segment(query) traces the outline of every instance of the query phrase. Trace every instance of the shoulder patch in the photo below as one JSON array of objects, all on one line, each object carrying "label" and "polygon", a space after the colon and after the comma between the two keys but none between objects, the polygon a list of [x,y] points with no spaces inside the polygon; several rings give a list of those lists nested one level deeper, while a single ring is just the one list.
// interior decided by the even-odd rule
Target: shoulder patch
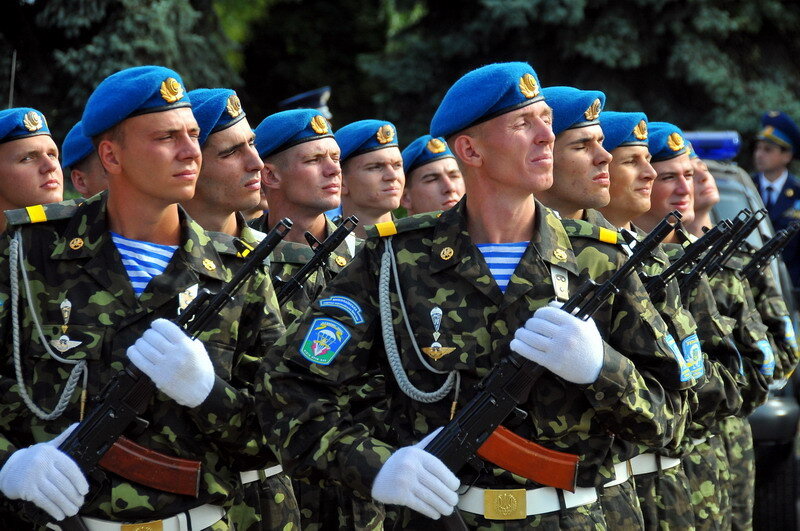
[{"label": "shoulder patch", "polygon": [[386,237],[405,232],[432,227],[436,224],[441,213],[441,210],[436,212],[426,213],[419,214],[396,220],[366,226],[365,229],[368,237]]},{"label": "shoulder patch", "polygon": [[23,208],[5,211],[9,226],[16,226],[68,218],[72,217],[83,202],[83,199],[77,200],[73,199],[55,203],[40,205],[36,205]]},{"label": "shoulder patch", "polygon": [[624,241],[620,236],[618,231],[612,230],[604,227],[600,227],[583,220],[567,219],[562,219],[561,222],[566,232],[570,238],[581,237],[595,240],[613,245],[616,245]]},{"label": "shoulder patch", "polygon": [[329,365],[340,352],[351,338],[351,332],[343,325],[335,320],[327,318],[316,318],[311,324],[299,350],[303,357],[309,361],[322,365]]}]

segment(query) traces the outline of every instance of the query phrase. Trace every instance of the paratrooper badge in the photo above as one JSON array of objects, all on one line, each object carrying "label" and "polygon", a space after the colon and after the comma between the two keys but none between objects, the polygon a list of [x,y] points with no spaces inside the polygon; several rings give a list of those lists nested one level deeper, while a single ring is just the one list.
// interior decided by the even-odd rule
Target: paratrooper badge
[{"label": "paratrooper badge", "polygon": [[50,340],[50,345],[62,354],[82,343],[81,341],[73,341],[67,334],[69,318],[70,318],[72,305],[71,301],[65,298],[60,305],[60,309],[64,323],[61,327],[62,335],[57,339]]},{"label": "paratrooper badge", "polygon": [[317,318],[311,324],[300,348],[300,352],[305,359],[314,363],[322,365],[329,365],[333,360],[341,351],[352,336],[349,330],[342,324],[332,319],[326,318]]},{"label": "paratrooper badge", "polygon": [[443,347],[438,341],[441,335],[440,330],[441,321],[443,313],[440,307],[436,306],[431,310],[430,314],[433,325],[434,331],[432,335],[434,340],[429,347],[422,348],[422,351],[435,361],[454,351],[455,347]]}]

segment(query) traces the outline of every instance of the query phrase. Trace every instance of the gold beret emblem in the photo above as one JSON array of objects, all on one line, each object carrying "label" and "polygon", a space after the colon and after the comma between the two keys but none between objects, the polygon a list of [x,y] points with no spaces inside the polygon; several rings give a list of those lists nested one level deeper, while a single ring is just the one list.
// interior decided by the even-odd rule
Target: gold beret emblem
[{"label": "gold beret emblem", "polygon": [[528,99],[536,97],[539,93],[539,88],[537,84],[536,80],[532,74],[526,73],[520,78],[519,87],[521,93]]},{"label": "gold beret emblem", "polygon": [[381,144],[386,144],[393,141],[395,134],[395,132],[392,126],[387,124],[380,127],[376,133],[376,137],[377,141]]},{"label": "gold beret emblem", "polygon": [[182,86],[176,79],[169,77],[161,83],[160,92],[162,98],[169,103],[173,103],[181,99],[184,95]]},{"label": "gold beret emblem", "polygon": [[636,138],[640,140],[645,140],[648,138],[648,134],[647,123],[643,120],[641,120],[634,129],[633,133]]},{"label": "gold beret emblem", "polygon": [[436,154],[441,153],[445,151],[446,147],[445,143],[437,138],[432,138],[427,144],[427,149],[432,153]]},{"label": "gold beret emblem", "polygon": [[242,109],[240,100],[236,94],[231,94],[228,99],[226,105],[226,110],[229,115],[233,118],[237,117],[242,113]]},{"label": "gold beret emblem", "polygon": [[23,124],[26,129],[31,132],[35,132],[43,127],[43,121],[41,116],[37,113],[33,111],[29,111],[23,118]]},{"label": "gold beret emblem", "polygon": [[329,132],[328,123],[326,119],[321,115],[316,115],[311,120],[310,124],[313,130],[318,134],[325,134]]},{"label": "gold beret emblem", "polygon": [[684,140],[679,133],[673,133],[668,136],[667,143],[668,147],[673,151],[677,152],[685,147]]},{"label": "gold beret emblem", "polygon": [[599,116],[601,109],[601,103],[599,99],[595,99],[591,105],[584,113],[585,118],[590,121],[596,120]]}]

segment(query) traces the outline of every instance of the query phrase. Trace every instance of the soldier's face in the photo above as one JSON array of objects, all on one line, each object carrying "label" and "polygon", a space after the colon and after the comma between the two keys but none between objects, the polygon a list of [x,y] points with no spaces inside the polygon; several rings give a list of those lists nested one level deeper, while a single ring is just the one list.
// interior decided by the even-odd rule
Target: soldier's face
[{"label": "soldier's face", "polygon": [[37,135],[0,144],[0,206],[5,210],[61,201],[63,197],[63,174],[58,159],[59,152],[57,146],[49,135]]},{"label": "soldier's face", "polygon": [[612,157],[602,146],[604,135],[599,124],[586,127],[566,130],[557,135],[554,146],[554,171],[553,186],[541,194],[541,199],[547,204],[560,211],[562,215],[571,216],[581,209],[590,208],[599,208],[607,205],[610,199],[609,190],[610,185],[609,166]]},{"label": "soldier's face", "polygon": [[649,214],[658,218],[662,218],[672,211],[677,209],[683,216],[683,221],[688,223],[694,219],[694,204],[693,200],[694,184],[693,178],[694,170],[688,154],[683,154],[665,161],[657,162],[651,164],[658,174],[653,184],[651,196],[651,209]]},{"label": "soldier's face", "polygon": [[792,159],[792,152],[782,148],[771,142],[760,140],[757,141],[754,153],[754,163],[758,172],[771,172],[782,171],[788,166]]},{"label": "soldier's face", "polygon": [[271,174],[267,184],[272,188],[280,188],[282,200],[316,214],[335,208],[340,204],[342,174],[340,164],[340,150],[334,138],[324,138],[299,144],[284,151],[275,158],[275,163],[267,162],[265,172],[269,170]]},{"label": "soldier's face", "polygon": [[447,210],[456,204],[464,194],[464,180],[456,162],[453,158],[445,158],[428,163],[416,169],[409,174],[401,200],[401,204],[407,210],[409,215],[440,210]]},{"label": "soldier's face", "polygon": [[254,146],[255,137],[247,120],[243,119],[232,126],[210,135],[202,149],[203,162],[196,188],[194,200],[223,214],[254,208],[260,202],[261,184],[260,172],[263,164]]},{"label": "soldier's face", "polygon": [[82,196],[88,198],[106,189],[108,185],[106,174],[97,154],[93,152],[76,167],[71,168],[70,177],[74,187]]},{"label": "soldier's face", "polygon": [[480,154],[484,177],[493,180],[499,186],[515,189],[524,194],[536,194],[549,188],[553,183],[553,143],[555,138],[552,131],[552,110],[543,100],[517,110],[501,115],[475,127],[476,135],[474,139],[475,150]]},{"label": "soldier's face", "polygon": [[[113,195],[115,189],[119,189],[122,196],[132,200],[140,198],[157,201],[167,205],[189,200],[193,197],[202,159],[201,151],[198,143],[199,127],[190,108],[180,108],[167,111],[141,115],[127,119],[122,123],[123,135],[120,140],[104,140],[99,147],[101,158],[105,163],[104,149],[112,151],[117,164],[104,165],[109,175],[109,187]],[[102,147],[108,141],[107,148]]]},{"label": "soldier's face", "polygon": [[691,159],[694,171],[694,207],[695,211],[707,211],[720,201],[719,192],[714,178],[707,166],[700,158]]},{"label": "soldier's face", "polygon": [[613,158],[609,166],[610,180],[610,203],[600,211],[611,221],[619,225],[626,224],[636,217],[650,210],[651,206],[651,194],[653,182],[656,177],[656,172],[650,163],[651,156],[646,146],[625,146],[616,148],[612,152]]},{"label": "soldier's face", "polygon": [[400,200],[405,182],[401,152],[398,147],[390,147],[370,152],[353,157],[347,160],[343,169],[343,184],[342,193],[353,206],[355,211],[369,212],[373,215],[384,215],[400,206]]}]

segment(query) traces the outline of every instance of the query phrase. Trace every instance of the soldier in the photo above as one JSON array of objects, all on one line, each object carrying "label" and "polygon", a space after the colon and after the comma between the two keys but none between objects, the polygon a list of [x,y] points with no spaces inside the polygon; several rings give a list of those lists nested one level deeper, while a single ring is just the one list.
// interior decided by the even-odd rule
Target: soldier
[{"label": "soldier", "polygon": [[[800,179],[789,172],[789,166],[792,160],[800,155],[800,129],[786,113],[779,111],[769,111],[761,117],[762,130],[758,133],[754,156],[754,162],[757,172],[753,176],[774,227],[776,231],[783,229],[800,216]],[[793,238],[785,248],[782,254],[797,294],[797,288],[800,284],[800,240]]]},{"label": "soldier", "polygon": [[[534,71],[527,63],[504,63],[482,67],[465,75],[449,90],[432,121],[431,135],[446,138],[462,169],[467,193],[457,206],[439,215],[431,213],[376,225],[352,265],[339,274],[301,320],[296,320],[270,355],[259,381],[279,410],[262,404],[261,421],[275,431],[272,443],[296,476],[331,477],[380,502],[403,506],[398,526],[422,525],[419,513],[433,519],[451,513],[457,504],[469,527],[519,529],[540,525],[547,527],[604,528],[606,524],[597,496],[597,488],[610,481],[627,479],[626,466],[614,467],[607,454],[613,438],[620,435],[659,446],[672,437],[672,402],[655,381],[639,373],[627,355],[668,360],[676,382],[680,368],[663,344],[665,328],[634,274],[593,320],[582,321],[550,304],[555,293],[562,302],[578,285],[580,272],[603,278],[625,260],[623,252],[599,256],[589,237],[569,237],[556,215],[533,198],[552,184],[552,113],[542,97]],[[547,368],[523,406],[528,415],[524,422],[511,426],[514,431],[545,446],[582,456],[576,492],[564,492],[514,475],[489,463],[461,496],[457,494],[459,479],[436,458],[423,450],[435,431],[474,394],[474,386],[510,348]],[[494,274],[493,251],[498,248],[518,264],[507,282]],[[496,509],[495,503],[512,497],[520,506],[516,521]],[[622,312],[637,319],[612,320]],[[320,303],[332,297],[339,302],[334,306]]]},{"label": "soldier", "polygon": [[366,237],[365,226],[393,220],[392,211],[399,207],[405,179],[402,156],[398,146],[398,140],[395,126],[389,122],[376,120],[362,120],[343,127],[336,132],[335,138],[341,149],[342,187],[341,199],[342,219],[354,214],[359,218],[360,224],[354,233],[361,238]]},{"label": "soldier", "polygon": [[[58,149],[52,138],[44,115],[35,109],[27,108],[13,108],[0,111],[0,209],[7,210],[57,202],[63,200],[63,179],[62,170],[58,160]],[[7,220],[3,217],[0,221],[0,232],[6,231]]]},{"label": "soldier", "polygon": [[[262,181],[272,209],[251,224],[264,231],[270,229],[270,224],[287,216],[294,222],[293,228],[270,256],[273,279],[287,281],[315,254],[305,237],[306,231],[321,242],[337,228],[323,213],[339,204],[342,181],[340,163],[340,151],[327,120],[315,110],[297,109],[274,114],[264,119],[256,129],[256,149],[263,160]],[[290,323],[301,315],[322,290],[328,281],[350,262],[355,252],[355,238],[351,237],[341,244],[321,267],[291,299],[281,304],[281,312],[285,323]]]},{"label": "soldier", "polygon": [[448,209],[455,205],[464,194],[463,178],[453,155],[443,138],[434,138],[429,135],[423,135],[407,146],[402,152],[404,172],[407,176],[401,199],[401,204],[409,215]]},{"label": "soldier", "polygon": [[[199,142],[202,151],[203,161],[193,199],[181,203],[188,212],[210,235],[218,252],[228,268],[236,273],[243,261],[242,253],[235,243],[236,238],[254,249],[265,235],[247,225],[240,211],[259,204],[261,192],[260,174],[263,164],[255,148],[255,137],[237,95],[233,90],[220,88],[215,89],[195,89],[188,93],[194,115],[200,128]],[[275,456],[262,445],[261,455],[252,455],[252,469],[240,472],[245,489],[245,502],[228,511],[237,529],[281,529],[288,525],[294,529],[301,529],[298,506],[289,478],[282,471]],[[270,307],[277,307],[274,291],[270,290]]]},{"label": "soldier", "polygon": [[83,134],[82,124],[79,120],[68,133],[62,145],[62,163],[64,169],[69,169],[71,180],[76,191],[84,198],[88,198],[108,188],[107,177],[91,140]]},{"label": "soldier", "polygon": [[[23,499],[35,503],[57,520],[78,512],[89,529],[118,529],[125,523],[151,522],[154,527],[174,529],[228,529],[232,523],[226,510],[242,498],[239,471],[252,467],[252,458],[263,449],[253,415],[252,375],[259,360],[254,347],[261,341],[269,345],[282,331],[266,271],[258,270],[225,308],[215,315],[196,341],[171,322],[202,287],[215,291],[232,277],[208,236],[177,204],[192,198],[201,161],[199,130],[179,75],[164,67],[146,66],[122,70],[102,81],[89,98],[82,119],[84,133],[92,139],[109,178],[109,190],[81,203],[66,202],[7,212],[12,236],[2,244],[0,266],[2,342],[9,349],[2,367],[2,409],[0,489],[8,499]],[[83,408],[126,363],[132,363],[151,379],[158,390],[144,416],[150,423],[125,435],[152,451],[196,462],[198,497],[174,493],[170,475],[156,489],[111,473],[85,498],[89,485],[73,461],[56,449],[59,439],[49,441],[83,416]],[[157,460],[132,463],[135,477],[160,477],[162,473]]]}]

